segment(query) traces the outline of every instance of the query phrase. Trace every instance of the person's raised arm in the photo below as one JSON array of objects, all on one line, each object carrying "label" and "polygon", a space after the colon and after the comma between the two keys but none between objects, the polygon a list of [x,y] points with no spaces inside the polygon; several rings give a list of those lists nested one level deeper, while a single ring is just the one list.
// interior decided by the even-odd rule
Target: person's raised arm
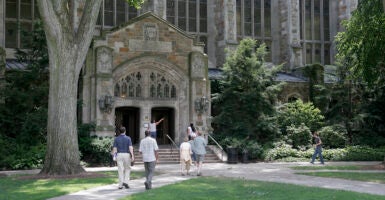
[{"label": "person's raised arm", "polygon": [[164,119],[165,118],[161,118],[157,123],[156,121],[156,125],[157,125],[163,121]]}]

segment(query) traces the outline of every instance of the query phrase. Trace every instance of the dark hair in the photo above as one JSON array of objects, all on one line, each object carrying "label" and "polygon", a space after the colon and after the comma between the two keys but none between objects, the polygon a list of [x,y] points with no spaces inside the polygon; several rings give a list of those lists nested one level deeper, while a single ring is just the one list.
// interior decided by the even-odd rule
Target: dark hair
[{"label": "dark hair", "polygon": [[150,135],[150,131],[149,130],[145,130],[145,135],[146,137]]},{"label": "dark hair", "polygon": [[126,132],[126,128],[123,126],[121,127],[120,128],[120,133],[125,133]]},{"label": "dark hair", "polygon": [[190,126],[193,132],[196,132],[196,130],[192,122],[190,125]]}]

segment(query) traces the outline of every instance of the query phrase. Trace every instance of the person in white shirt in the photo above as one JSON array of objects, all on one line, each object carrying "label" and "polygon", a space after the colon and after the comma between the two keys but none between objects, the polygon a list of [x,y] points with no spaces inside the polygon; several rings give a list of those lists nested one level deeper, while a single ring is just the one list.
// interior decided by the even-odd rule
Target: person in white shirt
[{"label": "person in white shirt", "polygon": [[192,164],[192,160],[191,156],[192,152],[191,144],[187,141],[189,141],[187,137],[183,139],[185,140],[184,141],[180,146],[180,157],[181,171],[181,175],[183,176],[185,175],[184,171],[186,171],[186,174],[189,175],[190,167]]},{"label": "person in white shirt", "polygon": [[148,129],[150,133],[151,137],[156,139],[157,137],[156,126],[161,123],[164,119],[165,118],[161,118],[160,120],[156,122],[154,118],[150,124],[149,123]]},{"label": "person in white shirt", "polygon": [[146,181],[144,183],[146,190],[153,188],[152,187],[152,179],[154,172],[156,163],[158,162],[158,151],[159,149],[156,140],[150,136],[150,132],[146,129],[145,134],[146,137],[140,141],[140,144],[139,151],[142,155],[143,160],[144,164]]}]

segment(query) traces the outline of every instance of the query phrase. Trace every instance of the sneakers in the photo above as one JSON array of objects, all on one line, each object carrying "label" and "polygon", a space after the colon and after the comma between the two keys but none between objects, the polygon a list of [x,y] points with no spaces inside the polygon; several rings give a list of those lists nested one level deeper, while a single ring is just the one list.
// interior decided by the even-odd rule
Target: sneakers
[{"label": "sneakers", "polygon": [[130,188],[128,184],[127,183],[123,183],[123,186],[127,189],[129,189]]}]

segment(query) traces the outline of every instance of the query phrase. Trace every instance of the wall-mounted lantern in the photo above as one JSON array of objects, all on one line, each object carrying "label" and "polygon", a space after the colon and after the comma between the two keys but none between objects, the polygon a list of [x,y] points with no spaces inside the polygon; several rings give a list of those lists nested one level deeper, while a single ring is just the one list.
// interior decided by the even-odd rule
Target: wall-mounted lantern
[{"label": "wall-mounted lantern", "polygon": [[100,110],[103,112],[110,113],[112,110],[114,102],[113,97],[109,95],[104,95],[106,96],[102,96],[98,101]]},{"label": "wall-mounted lantern", "polygon": [[209,101],[205,96],[201,96],[203,97],[196,99],[194,103],[195,105],[195,111],[200,114],[202,114],[206,112],[207,112],[207,111],[209,107]]}]

